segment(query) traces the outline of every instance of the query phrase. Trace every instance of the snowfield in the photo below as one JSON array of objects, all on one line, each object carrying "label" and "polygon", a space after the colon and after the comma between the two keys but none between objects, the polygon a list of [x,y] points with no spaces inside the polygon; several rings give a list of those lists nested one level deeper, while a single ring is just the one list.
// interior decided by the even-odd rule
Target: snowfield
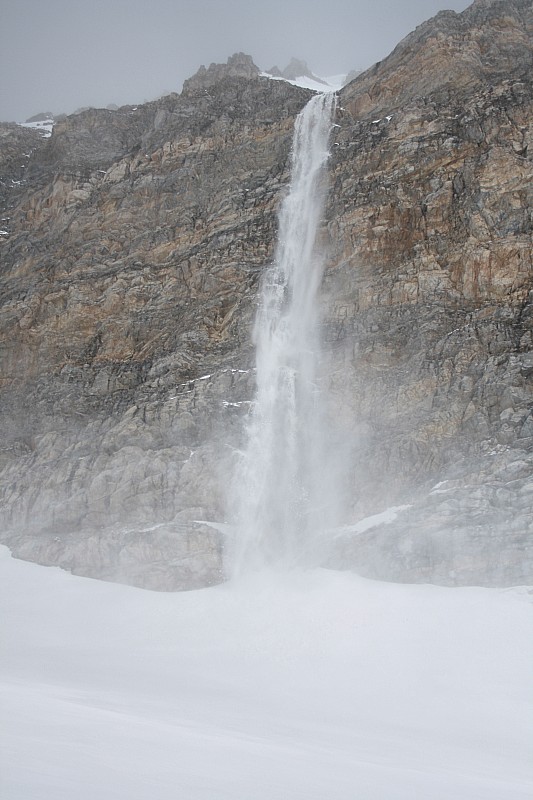
[{"label": "snowfield", "polygon": [[38,130],[41,135],[45,138],[48,138],[52,136],[52,133],[55,122],[52,118],[33,122],[18,123],[20,127],[23,127]]},{"label": "snowfield", "polygon": [[66,572],[12,559],[5,547],[0,550],[1,733],[0,795],[8,800],[366,800],[522,800],[533,797],[533,613],[531,592],[525,587],[503,590],[385,584],[325,570],[279,574],[261,573],[231,584],[182,594],[163,594],[72,576]]},{"label": "snowfield", "polygon": [[280,76],[274,76],[266,72],[261,72],[260,75],[269,79],[283,81],[302,88],[306,88],[321,93],[334,91],[338,91],[345,85],[346,74],[340,74],[323,78],[317,81],[307,76],[300,76],[293,80],[284,78]]}]

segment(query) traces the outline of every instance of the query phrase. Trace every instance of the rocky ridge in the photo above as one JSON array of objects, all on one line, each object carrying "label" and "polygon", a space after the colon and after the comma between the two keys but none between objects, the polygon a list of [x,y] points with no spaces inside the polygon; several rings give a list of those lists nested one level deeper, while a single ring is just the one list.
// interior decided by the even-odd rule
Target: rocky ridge
[{"label": "rocky ridge", "polygon": [[[89,111],[63,119],[29,157],[23,189],[10,199],[10,233],[2,239],[1,383],[4,444],[1,454],[2,538],[17,555],[89,574],[155,588],[185,588],[222,580],[223,533],[206,523],[223,520],[235,449],[242,444],[243,416],[253,395],[253,353],[249,338],[259,275],[272,258],[280,196],[286,186],[293,119],[312,93],[286,83],[261,77],[252,60],[239,53],[226,64],[200,70],[178,94],[139,107]],[[532,52],[531,2],[476,3],[461,14],[442,12],[408,37],[381,63],[342,90],[335,124],[328,207],[322,238],[328,261],[323,288],[323,335],[327,354],[322,378],[340,441],[347,442],[346,527],[337,533],[330,564],[381,578],[508,585],[532,580],[533,430],[532,401]],[[403,507],[392,521],[355,524],[391,505]]]},{"label": "rocky ridge", "polygon": [[283,78],[290,81],[294,81],[299,78],[304,77],[308,78],[316,83],[325,85],[324,86],[327,90],[328,85],[325,81],[315,75],[304,60],[298,59],[293,57],[287,66],[282,71],[275,65],[266,72],[273,77]]}]

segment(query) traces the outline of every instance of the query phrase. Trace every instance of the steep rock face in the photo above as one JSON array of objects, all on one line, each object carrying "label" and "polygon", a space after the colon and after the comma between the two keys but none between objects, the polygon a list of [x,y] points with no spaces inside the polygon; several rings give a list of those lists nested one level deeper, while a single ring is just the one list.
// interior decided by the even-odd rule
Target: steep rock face
[{"label": "steep rock face", "polygon": [[381,64],[342,91],[342,114],[336,132],[329,222],[331,265],[326,284],[331,297],[328,334],[338,366],[333,372],[332,392],[350,400],[348,415],[359,429],[360,468],[354,472],[354,496],[362,509],[403,501],[409,486],[411,506],[389,525],[378,524],[356,537],[345,537],[337,563],[355,562],[360,570],[394,579],[506,583],[531,581],[533,430],[532,352],[533,300],[532,86],[531,73],[533,22],[531,2],[476,3],[460,15],[445,11],[413,33]]},{"label": "steep rock face", "polygon": [[[250,333],[259,274],[272,258],[280,197],[288,180],[288,156],[294,118],[311,93],[258,75],[239,55],[235,62],[201,71],[181,93],[138,108],[85,112],[57,124],[50,143],[30,160],[28,185],[12,215],[11,232],[2,245],[2,469],[2,536],[17,554],[83,572],[159,588],[182,588],[221,580],[222,533],[205,522],[223,520],[234,451],[242,444],[243,418],[253,394],[253,356]],[[346,448],[346,527],[337,533],[330,563],[380,577],[448,583],[507,584],[532,580],[533,427],[532,406],[532,166],[531,3],[476,3],[460,16],[446,11],[413,33],[386,60],[342,90],[334,132],[327,217],[322,236],[328,264],[323,287],[325,357],[322,382],[329,398],[338,441]],[[391,505],[399,511],[356,524]],[[236,66],[252,73],[234,76]]]},{"label": "steep rock face", "polygon": [[529,76],[533,67],[533,55],[531,45],[533,33],[533,10],[530,0],[477,0],[464,12],[443,11],[408,35],[385,60],[378,63],[361,75],[343,91],[344,103],[358,120],[371,115],[388,114],[391,107],[399,108],[413,100],[437,93],[442,102],[452,102],[458,91],[472,92],[515,75]]},{"label": "steep rock face", "polygon": [[28,165],[33,154],[44,147],[45,142],[40,132],[36,130],[23,127],[14,123],[0,123],[0,210],[2,215],[1,228],[9,233],[10,210],[19,200],[21,193],[25,191]]},{"label": "steep rock face", "polygon": [[235,427],[243,380],[248,380],[251,348],[249,330],[258,272],[272,259],[278,194],[287,182],[288,157],[294,119],[311,93],[268,79],[247,80],[226,73],[210,91],[169,97],[141,108],[84,112],[59,123],[49,144],[29,165],[33,183],[13,215],[13,233],[3,242],[2,311],[3,483],[3,528],[16,553],[107,577],[123,575],[122,559],[130,560],[128,575],[135,581],[130,562],[153,562],[143,585],[197,585],[216,578],[214,560],[216,532],[190,520],[220,519],[223,507],[221,482],[215,478],[232,453],[222,445],[227,429]]},{"label": "steep rock face", "polygon": [[396,579],[424,578],[438,581],[518,582],[531,580],[533,429],[532,402],[533,331],[532,254],[533,167],[531,154],[533,98],[531,83],[510,78],[472,94],[459,89],[452,104],[443,102],[440,93],[416,100],[380,120],[356,121],[345,111],[336,136],[329,220],[331,263],[326,282],[331,310],[327,328],[334,364],[331,381],[333,395],[351,399],[348,415],[360,429],[360,468],[353,480],[361,510],[371,511],[377,503],[402,503],[409,485],[412,507],[392,523],[346,541],[339,563],[355,560],[361,569]]}]

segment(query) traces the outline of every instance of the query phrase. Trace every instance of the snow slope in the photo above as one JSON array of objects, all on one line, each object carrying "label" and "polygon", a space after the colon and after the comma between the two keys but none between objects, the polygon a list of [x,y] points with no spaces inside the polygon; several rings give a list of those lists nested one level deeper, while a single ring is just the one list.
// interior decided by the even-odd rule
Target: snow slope
[{"label": "snow slope", "polygon": [[505,590],[396,585],[369,581],[350,574],[325,571],[254,575],[237,583],[183,594],[161,594],[74,576],[58,570],[15,560],[1,547],[0,683],[2,740],[0,772],[0,796],[14,800],[215,800],[504,800],[524,800],[533,796],[533,678],[533,612],[530,592],[524,588]]},{"label": "snow slope", "polygon": [[319,79],[321,81],[316,81],[309,77],[304,75],[296,78],[292,80],[277,76],[274,76],[266,72],[262,72],[261,77],[267,77],[273,80],[279,80],[284,81],[296,86],[313,90],[319,92],[338,91],[344,86],[346,78],[346,74],[341,74]]},{"label": "snow slope", "polygon": [[55,121],[52,119],[39,120],[41,121],[18,123],[22,127],[34,129],[39,131],[44,138],[48,138],[51,137]]}]

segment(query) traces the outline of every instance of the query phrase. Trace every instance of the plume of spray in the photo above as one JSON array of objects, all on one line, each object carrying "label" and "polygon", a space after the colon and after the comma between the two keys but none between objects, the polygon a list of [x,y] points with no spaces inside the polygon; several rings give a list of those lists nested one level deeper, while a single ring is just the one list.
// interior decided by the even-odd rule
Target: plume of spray
[{"label": "plume of spray", "polygon": [[291,183],[280,210],[278,243],[275,260],[264,276],[254,331],[256,350],[256,394],[247,425],[247,445],[238,465],[234,479],[234,534],[229,556],[228,572],[233,575],[268,566],[287,568],[320,562],[321,543],[332,518],[332,491],[327,475],[327,435],[323,397],[318,385],[318,367],[320,355],[318,293],[325,263],[315,243],[323,211],[325,195],[325,166],[329,156],[329,142],[336,95],[329,93],[314,96],[297,118],[293,137]]}]

